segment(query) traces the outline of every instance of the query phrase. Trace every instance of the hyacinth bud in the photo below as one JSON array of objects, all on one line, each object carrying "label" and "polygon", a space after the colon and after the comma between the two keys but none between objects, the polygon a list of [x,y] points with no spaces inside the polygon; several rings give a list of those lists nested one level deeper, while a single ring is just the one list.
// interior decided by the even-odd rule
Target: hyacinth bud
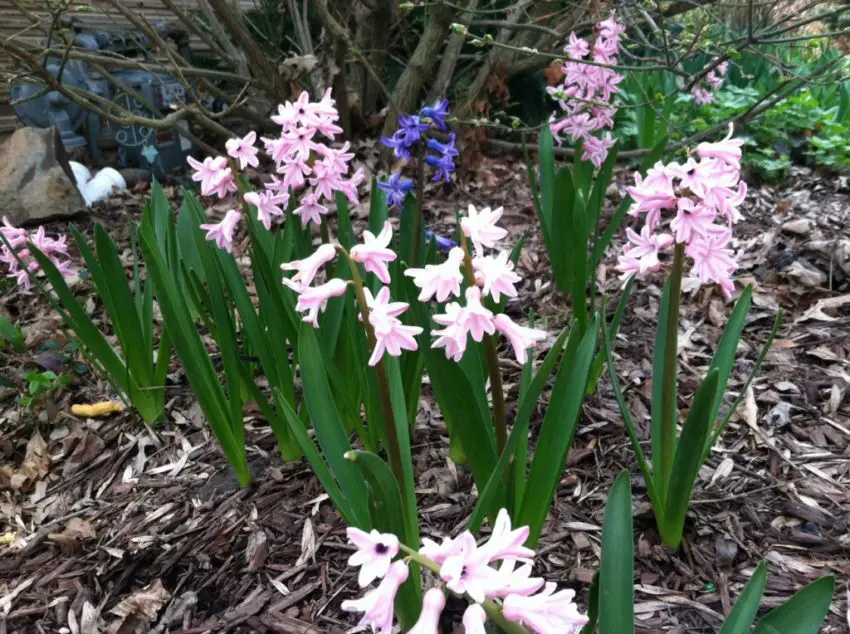
[{"label": "hyacinth bud", "polygon": [[456,23],[452,23],[450,26],[451,31],[456,34],[463,35],[468,35],[468,30],[466,26],[462,24]]}]

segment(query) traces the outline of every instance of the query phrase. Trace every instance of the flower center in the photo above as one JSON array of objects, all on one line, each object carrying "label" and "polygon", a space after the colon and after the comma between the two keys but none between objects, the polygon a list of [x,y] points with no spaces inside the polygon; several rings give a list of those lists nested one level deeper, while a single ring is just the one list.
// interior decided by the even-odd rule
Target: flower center
[{"label": "flower center", "polygon": [[384,555],[385,554],[389,551],[389,547],[386,545],[382,543],[378,543],[375,547],[375,552],[380,555]]}]

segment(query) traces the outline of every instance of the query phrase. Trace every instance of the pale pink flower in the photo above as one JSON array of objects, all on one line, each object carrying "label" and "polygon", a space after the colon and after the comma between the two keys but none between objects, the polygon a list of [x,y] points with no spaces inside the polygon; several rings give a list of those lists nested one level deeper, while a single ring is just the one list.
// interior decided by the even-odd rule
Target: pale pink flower
[{"label": "pale pink flower", "polygon": [[314,128],[321,123],[323,105],[311,103],[308,91],[303,91],[295,102],[288,102],[278,105],[278,114],[271,117],[273,122],[283,127],[284,133],[300,127]]},{"label": "pale pink flower", "polygon": [[186,160],[195,171],[192,175],[192,180],[200,183],[202,196],[208,196],[216,193],[222,198],[230,191],[236,191],[235,183],[230,169],[227,164],[227,160],[223,157],[206,157],[202,163],[190,156]]},{"label": "pale pink flower", "polygon": [[533,550],[522,545],[529,538],[530,530],[527,525],[513,530],[509,512],[503,508],[499,512],[493,526],[490,538],[480,549],[481,553],[485,555],[490,562],[503,559],[508,559],[530,561],[534,554]]},{"label": "pale pink flower", "polygon": [[569,134],[571,141],[575,142],[578,139],[588,139],[591,133],[595,129],[590,113],[582,112],[562,119],[554,123],[550,126],[553,135],[556,136],[563,132]]},{"label": "pale pink flower", "polygon": [[363,231],[363,244],[356,245],[351,248],[350,253],[352,260],[363,264],[366,271],[374,273],[383,284],[389,284],[391,280],[387,263],[396,260],[397,254],[388,247],[392,238],[392,224],[386,220],[383,228],[377,237],[367,229]]},{"label": "pale pink flower", "polygon": [[423,332],[421,327],[404,325],[397,317],[408,308],[408,304],[401,302],[389,302],[390,296],[389,287],[383,286],[374,299],[368,288],[363,288],[369,310],[369,321],[372,326],[376,341],[376,345],[368,362],[369,366],[375,366],[380,360],[385,352],[395,357],[400,356],[402,350],[416,350],[418,346],[415,337]]},{"label": "pale pink flower", "polygon": [[318,145],[316,152],[329,160],[331,168],[336,172],[340,174],[345,174],[349,168],[348,163],[355,156],[353,152],[349,152],[350,146],[350,142],[345,142],[341,148],[332,148],[325,145]]},{"label": "pale pink flower", "polygon": [[380,630],[382,634],[392,634],[394,614],[394,600],[400,586],[407,580],[409,573],[407,564],[402,561],[396,561],[391,565],[387,574],[377,588],[371,591],[360,599],[343,601],[341,606],[344,611],[355,612],[363,612],[359,625],[369,625],[373,630]]},{"label": "pale pink flower", "polygon": [[327,214],[329,210],[323,205],[318,202],[318,195],[314,192],[310,192],[302,197],[299,206],[292,211],[294,215],[300,216],[302,227],[306,227],[308,223],[312,222],[317,225],[320,225],[322,221],[322,216]]},{"label": "pale pink flower", "polygon": [[734,292],[735,287],[731,277],[738,266],[733,253],[728,247],[731,237],[731,231],[727,230],[723,232],[694,239],[686,248],[686,253],[694,262],[691,274],[697,276],[703,283],[714,282],[720,286],[729,297]]},{"label": "pale pink flower", "polygon": [[358,581],[361,588],[370,584],[374,579],[382,578],[387,574],[393,559],[399,550],[399,542],[397,536],[390,534],[383,534],[374,529],[368,533],[353,527],[348,527],[346,532],[349,539],[357,548],[356,552],[349,557],[348,562],[349,566],[360,566]]},{"label": "pale pink flower", "polygon": [[484,334],[493,334],[495,331],[493,313],[481,304],[481,291],[476,287],[468,287],[465,292],[466,303],[461,312],[460,321],[464,329],[471,334],[472,338],[479,343],[483,338]]},{"label": "pale pink flower", "polygon": [[676,242],[683,243],[690,243],[695,236],[705,236],[714,222],[717,212],[700,203],[696,203],[692,198],[679,198],[677,208],[677,214],[670,224],[674,232]]},{"label": "pale pink flower", "polygon": [[365,178],[365,173],[362,168],[358,168],[350,178],[342,181],[339,187],[339,191],[345,195],[350,204],[354,205],[358,204],[359,199],[357,187],[362,183]]},{"label": "pale pink flower", "polygon": [[298,292],[311,284],[321,268],[329,262],[333,261],[336,256],[336,251],[335,247],[329,244],[321,244],[313,254],[306,258],[281,264],[280,267],[283,271],[296,271],[296,274],[289,278],[285,278],[281,281],[287,286]]},{"label": "pale pink flower", "polygon": [[621,273],[619,277],[621,280],[626,281],[635,275],[643,275],[650,271],[654,271],[659,269],[661,265],[660,260],[652,267],[648,267],[646,262],[640,259],[626,255],[619,255],[615,269]]},{"label": "pale pink flower", "polygon": [[738,139],[732,139],[733,127],[730,123],[728,136],[719,142],[714,143],[704,142],[696,146],[695,153],[701,158],[714,158],[722,162],[736,170],[740,170],[740,161],[742,154],[741,147],[745,141]]},{"label": "pale pink flower", "polygon": [[714,98],[712,93],[707,90],[699,85],[697,85],[692,88],[691,93],[694,99],[694,102],[699,105],[704,105],[712,103]]},{"label": "pale pink flower", "polygon": [[330,157],[313,163],[313,175],[310,179],[310,183],[314,188],[314,192],[319,196],[324,198],[329,201],[333,201],[335,191],[341,191],[344,185],[340,172],[336,170],[336,166],[332,157]]},{"label": "pale pink flower", "polygon": [[468,531],[461,534],[457,539],[460,545],[460,551],[446,558],[440,569],[440,578],[446,582],[446,587],[453,592],[461,595],[466,594],[476,602],[482,602],[487,598],[488,594],[497,590],[502,585],[498,570],[488,565],[490,561],[486,553],[477,547],[474,537]]},{"label": "pale pink flower", "polygon": [[284,131],[281,136],[287,154],[296,160],[309,160],[311,152],[317,148],[317,144],[312,140],[315,134],[315,130],[308,128],[300,128],[298,129]]},{"label": "pale pink flower", "polygon": [[485,624],[487,619],[486,613],[479,603],[472,603],[465,610],[462,618],[462,622],[465,634],[486,634]]},{"label": "pale pink flower", "polygon": [[25,229],[14,227],[7,216],[3,216],[3,222],[4,226],[0,227],[0,231],[9,243],[12,248],[16,248],[25,245],[28,240],[28,234]]},{"label": "pale pink flower", "polygon": [[443,348],[447,357],[457,362],[461,360],[465,352],[467,339],[467,330],[463,324],[462,313],[463,309],[458,302],[452,302],[445,305],[445,315],[435,315],[431,318],[437,323],[446,327],[441,330],[435,330],[431,332],[436,338],[431,347],[435,349]]},{"label": "pale pink flower", "polygon": [[501,251],[496,257],[488,256],[477,256],[471,261],[475,272],[476,283],[482,286],[482,292],[485,296],[490,295],[494,301],[499,302],[502,294],[511,297],[517,297],[517,292],[514,285],[521,281],[521,277],[514,272],[514,263],[509,260],[509,252]]},{"label": "pale pink flower", "polygon": [[472,241],[477,251],[482,252],[485,247],[493,248],[496,242],[507,236],[508,232],[503,228],[496,226],[503,213],[502,207],[492,210],[488,207],[478,210],[470,203],[467,216],[461,219],[461,227],[464,235]]},{"label": "pale pink flower", "polygon": [[440,630],[439,625],[439,620],[446,603],[446,599],[442,590],[438,588],[430,588],[425,594],[423,598],[423,606],[418,619],[414,626],[408,630],[408,634],[439,634]]},{"label": "pale pink flower", "polygon": [[[503,604],[503,614],[508,620],[519,623],[529,628],[538,634],[577,634],[580,630],[589,620],[586,616],[580,614],[574,602],[575,592],[567,589],[556,592],[556,583],[546,583],[545,589],[537,595],[530,596],[510,595],[505,598]],[[608,609],[616,609],[611,605]]]},{"label": "pale pink flower", "polygon": [[225,249],[228,253],[232,252],[234,233],[236,228],[242,218],[242,213],[236,210],[229,210],[221,222],[213,224],[201,224],[200,228],[207,231],[206,239],[215,241],[217,247]]},{"label": "pale pink flower", "polygon": [[284,214],[283,208],[288,204],[288,194],[278,194],[271,191],[266,191],[262,192],[249,192],[244,195],[244,201],[248,204],[256,207],[258,218],[266,229],[270,230],[273,223],[277,218],[281,218]]},{"label": "pale pink flower", "polygon": [[[423,545],[419,550],[419,554],[433,561],[438,564],[442,564],[446,558],[460,551],[461,547],[458,541],[445,536],[442,541],[438,543],[428,538],[421,539]],[[459,304],[454,303],[458,310],[460,310]]]},{"label": "pale pink flower", "polygon": [[568,43],[564,50],[571,59],[583,59],[589,52],[589,46],[587,41],[581,38],[577,37],[574,32],[570,34]]},{"label": "pale pink flower", "polygon": [[612,13],[605,21],[600,22],[597,26],[597,28],[601,37],[619,39],[620,35],[625,32],[625,26],[616,19],[616,14]]},{"label": "pale pink flower", "polygon": [[532,577],[532,563],[526,563],[515,569],[516,560],[504,559],[498,570],[500,585],[488,593],[488,598],[503,598],[510,595],[530,596],[544,586],[545,580],[540,577]]},{"label": "pale pink flower", "polygon": [[[625,257],[636,260],[638,269],[634,271],[642,275],[648,272],[657,270],[660,264],[658,257],[659,252],[673,243],[673,237],[668,234],[656,234],[651,232],[649,225],[645,225],[639,234],[629,228],[625,230],[630,243],[625,249]],[[626,268],[631,268],[632,264],[628,262]]]},{"label": "pale pink flower", "polygon": [[344,295],[347,289],[347,282],[338,278],[334,278],[324,284],[316,287],[312,287],[302,288],[296,305],[295,310],[306,314],[303,319],[304,322],[311,323],[314,327],[318,327],[318,314],[325,311],[329,299],[333,297],[338,297]]},{"label": "pale pink flower", "polygon": [[443,302],[451,295],[460,296],[461,292],[460,287],[463,277],[460,267],[465,255],[463,249],[454,246],[449,252],[446,261],[438,265],[429,264],[422,268],[410,268],[405,270],[404,274],[412,278],[415,285],[422,289],[418,297],[418,301],[427,301],[436,295],[437,302]]},{"label": "pale pink flower", "polygon": [[259,166],[259,160],[257,156],[259,150],[254,145],[257,137],[256,132],[252,131],[242,138],[236,138],[227,140],[225,145],[228,155],[239,161],[240,169],[244,170],[249,165],[255,168]]},{"label": "pale pink flower", "polygon": [[215,194],[218,198],[224,198],[229,194],[238,192],[238,188],[234,176],[230,167],[226,167],[218,171],[217,179],[210,185],[212,186],[207,195]]},{"label": "pale pink flower", "polygon": [[584,149],[583,160],[589,160],[595,167],[600,168],[605,161],[607,157],[609,149],[615,144],[610,132],[606,132],[603,137],[588,136],[584,141]]},{"label": "pale pink flower", "polygon": [[290,188],[296,190],[302,188],[306,183],[306,177],[312,173],[312,168],[302,159],[292,159],[285,157],[282,163],[280,163],[277,169],[277,173],[283,175],[282,186],[285,188]]},{"label": "pale pink flower", "polygon": [[508,339],[514,351],[515,357],[518,363],[523,364],[527,361],[527,350],[534,346],[535,342],[544,340],[547,337],[545,331],[537,329],[521,326],[512,321],[506,314],[498,314],[493,319],[493,324],[498,331]]}]

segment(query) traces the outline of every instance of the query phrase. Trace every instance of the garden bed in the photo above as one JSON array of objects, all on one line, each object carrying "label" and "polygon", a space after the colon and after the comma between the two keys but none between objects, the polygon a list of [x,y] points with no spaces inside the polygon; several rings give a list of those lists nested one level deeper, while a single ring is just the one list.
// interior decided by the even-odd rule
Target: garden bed
[{"label": "garden bed", "polygon": [[[93,403],[115,396],[101,378],[74,370],[58,316],[43,300],[15,291],[5,294],[2,305],[21,324],[40,365],[76,374],[74,385],[31,410],[18,407],[10,390],[0,403],[0,526],[11,544],[0,546],[0,632],[225,632],[337,632],[350,629],[356,620],[338,608],[341,600],[357,594],[342,522],[305,464],[282,464],[274,438],[258,411],[246,410],[246,431],[255,486],[239,490],[180,370],[171,376],[167,422],[149,429],[130,411],[88,422],[70,415],[70,403]],[[741,388],[781,306],[787,315],[761,374],[700,476],[682,550],[673,555],[661,546],[622,420],[605,378],[587,403],[540,549],[544,576],[576,589],[583,604],[598,559],[605,494],[623,467],[633,472],[636,542],[636,610],[639,632],[712,634],[761,558],[770,562],[763,608],[777,606],[805,584],[829,573],[842,582],[850,577],[850,494],[850,360],[850,199],[841,180],[797,170],[782,186],[751,187],[737,235],[743,255],[739,279],[754,284],[754,303],[730,383],[732,392]],[[509,312],[534,310],[554,335],[570,312],[553,286],[542,238],[538,235],[523,166],[509,159],[485,160],[453,193],[429,197],[425,213],[431,228],[450,230],[456,204],[505,205],[503,223],[515,241],[522,231],[528,236],[518,265],[525,280]],[[445,425],[428,397],[420,405],[414,444],[423,536],[455,535],[464,525],[475,503],[467,470],[448,461]],[[661,279],[649,279],[634,294],[615,348],[627,399],[638,424],[647,427],[651,380],[650,367]],[[684,398],[688,400],[710,359],[730,309],[716,289],[706,287],[684,301],[679,344]],[[79,224],[87,235],[98,220],[129,250],[128,220],[139,220],[144,192],[112,199]],[[846,607],[841,583],[823,632],[846,632]],[[612,252],[597,273],[603,289],[613,294],[619,285]],[[29,357],[3,356],[1,374],[16,377]],[[517,383],[520,368],[510,359],[501,366],[508,385]],[[545,391],[531,425],[545,410],[550,395]],[[446,610],[443,618],[459,622],[459,611]],[[90,298],[86,309],[101,310]]]}]

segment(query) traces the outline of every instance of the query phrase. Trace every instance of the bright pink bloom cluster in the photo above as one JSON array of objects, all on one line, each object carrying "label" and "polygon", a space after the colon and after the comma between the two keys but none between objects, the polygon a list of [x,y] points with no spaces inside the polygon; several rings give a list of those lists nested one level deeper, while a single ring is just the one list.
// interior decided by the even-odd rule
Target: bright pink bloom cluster
[{"label": "bright pink bloom cluster", "polygon": [[[487,615],[481,604],[488,599],[499,603],[504,617],[539,634],[576,634],[588,621],[573,602],[575,594],[572,590],[557,590],[556,584],[532,576],[534,551],[523,546],[529,535],[528,526],[513,530],[507,510],[502,509],[499,513],[488,541],[478,546],[471,532],[465,531],[455,539],[445,538],[440,544],[424,537],[419,555],[430,561],[446,590],[471,600],[461,620],[466,634],[483,634]],[[384,634],[392,634],[394,615],[394,599],[399,587],[410,576],[406,559],[393,560],[400,549],[396,536],[375,531],[368,533],[349,527],[348,536],[358,549],[349,560],[349,564],[362,566],[357,580],[362,588],[377,578],[383,579],[378,586],[359,599],[343,601],[342,610],[362,613],[360,623]],[[426,591],[419,620],[410,631],[416,634],[439,634],[439,619],[446,602],[444,590],[438,586]]]},{"label": "bright pink bloom cluster", "polygon": [[8,218],[4,217],[0,231],[6,242],[0,241],[0,262],[7,267],[7,277],[14,278],[19,286],[26,290],[31,288],[31,276],[39,270],[40,266],[28,247],[28,243],[31,243],[48,257],[62,275],[66,277],[72,274],[71,262],[68,258],[66,236],[63,235],[56,239],[51,238],[46,235],[44,227],[39,227],[36,231],[30,232],[24,229],[15,227],[11,224]]},{"label": "bright pink bloom cluster", "polygon": [[[305,259],[282,264],[282,270],[297,272],[290,278],[284,278],[283,283],[299,295],[295,310],[305,313],[304,321],[318,328],[318,314],[324,311],[330,298],[344,295],[347,289],[347,282],[339,278],[333,278],[321,285],[310,286],[322,267],[336,259],[338,248],[324,243],[312,255]],[[391,302],[389,287],[384,285],[374,297],[367,287],[363,290],[369,311],[368,319],[375,336],[376,344],[368,363],[374,367],[386,352],[392,356],[400,356],[402,350],[416,350],[418,346],[415,337],[422,332],[422,328],[403,324],[398,317],[406,311],[409,305],[401,302]],[[377,237],[369,231],[364,231],[364,243],[353,246],[348,256],[355,262],[363,264],[365,270],[374,273],[383,284],[391,283],[388,263],[395,260],[397,256],[389,247],[393,234],[391,222],[387,221]]]},{"label": "bright pink bloom cluster", "polygon": [[[635,174],[635,185],[626,189],[635,202],[629,213],[634,217],[646,216],[645,223],[639,234],[627,228],[628,243],[617,265],[625,280],[635,274],[641,276],[660,269],[659,252],[675,243],[685,245],[685,253],[693,262],[691,273],[694,283],[718,283],[727,295],[731,295],[735,288],[732,276],[738,265],[730,247],[733,225],[742,217],[738,208],[747,195],[746,183],[740,180],[741,140],[733,139],[731,125],[729,135],[720,142],[699,144],[693,151],[697,158],[689,157],[684,164],[673,162],[666,164],[659,162],[648,171],[645,178]],[[668,221],[662,215],[663,210],[676,214]]]},{"label": "bright pink bloom cluster", "polygon": [[[302,92],[296,101],[279,105],[277,114],[270,118],[282,128],[279,138],[261,138],[266,151],[275,163],[277,173],[264,186],[263,191],[246,193],[243,201],[256,209],[258,219],[267,230],[282,220],[293,196],[300,196],[292,213],[299,216],[304,227],[309,223],[320,224],[337,192],[341,192],[353,205],[358,202],[357,188],[365,176],[361,170],[348,177],[349,163],[354,156],[346,142],[341,148],[333,148],[320,140],[321,135],[331,141],[343,131],[337,124],[339,116],[328,89],[321,100],[312,103],[307,92]],[[195,171],[192,178],[201,184],[201,195],[223,198],[237,191],[236,180],[227,157],[207,157],[202,163],[191,157],[187,159]],[[226,144],[227,154],[238,163],[240,169],[259,166],[257,135],[252,131],[242,138],[229,139]],[[203,225],[209,240],[215,240],[219,248],[232,249],[232,236],[243,215],[230,212],[220,223]]]},{"label": "bright pink bloom cluster", "polygon": [[[568,134],[573,143],[583,140],[584,153],[582,158],[591,162],[597,167],[601,166],[614,142],[610,131],[596,137],[595,133],[614,127],[613,117],[616,111],[614,97],[619,91],[618,85],[624,77],[606,66],[616,66],[621,34],[626,29],[613,14],[608,19],[598,24],[596,37],[592,49],[587,41],[571,33],[565,51],[570,59],[563,66],[564,79],[561,85],[546,88],[551,96],[557,100],[565,116],[558,121],[553,113],[550,125],[554,137],[560,144],[562,132]],[[592,59],[593,65],[585,61],[589,54]]]},{"label": "bright pink bloom cluster", "polygon": [[[432,344],[432,348],[444,348],[447,357],[458,362],[463,357],[469,336],[479,343],[486,334],[491,335],[498,331],[508,339],[520,364],[527,361],[527,351],[535,342],[545,339],[546,333],[541,330],[525,327],[515,323],[505,314],[495,314],[482,303],[482,297],[489,295],[496,303],[504,296],[517,297],[515,285],[522,280],[515,272],[507,251],[501,250],[495,255],[484,255],[484,248],[498,248],[496,243],[507,236],[507,230],[496,225],[503,212],[502,208],[478,210],[471,204],[466,216],[461,219],[461,228],[464,234],[475,247],[475,256],[470,258],[476,284],[463,292],[464,304],[450,302],[444,306],[445,313],[434,315],[433,320],[444,328],[433,331],[437,338]],[[452,296],[461,297],[461,284],[464,278],[462,270],[466,256],[464,249],[456,247],[449,251],[447,260],[440,264],[430,264],[422,268],[409,268],[405,272],[421,290],[418,300],[428,301],[435,296],[438,302],[444,302]]]},{"label": "bright pink bloom cluster", "polygon": [[695,102],[700,105],[712,103],[714,97],[713,93],[721,88],[725,80],[725,76],[728,70],[729,63],[724,61],[708,72],[704,79],[704,83],[701,81],[694,85],[691,92]]}]

